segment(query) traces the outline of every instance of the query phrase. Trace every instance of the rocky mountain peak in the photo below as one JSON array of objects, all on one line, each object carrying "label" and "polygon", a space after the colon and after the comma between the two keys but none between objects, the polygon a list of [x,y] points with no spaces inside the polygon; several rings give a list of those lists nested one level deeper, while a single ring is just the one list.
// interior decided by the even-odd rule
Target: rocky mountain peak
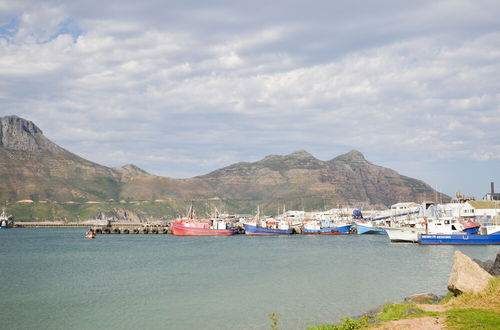
[{"label": "rocky mountain peak", "polygon": [[304,150],[298,150],[288,155],[288,157],[299,159],[316,159],[315,157],[306,151]]},{"label": "rocky mountain peak", "polygon": [[133,164],[128,164],[121,167],[121,170],[131,175],[149,175],[149,173],[144,170]]},{"label": "rocky mountain peak", "polygon": [[62,149],[43,136],[43,131],[32,122],[14,115],[10,116],[0,117],[0,146],[7,149],[25,151],[48,150],[53,151],[60,150]]},{"label": "rocky mountain peak", "polygon": [[335,161],[335,160],[339,161],[354,162],[358,162],[362,161],[366,162],[366,160],[363,154],[360,152],[356,150],[351,150],[349,152],[336,157],[331,161]]}]

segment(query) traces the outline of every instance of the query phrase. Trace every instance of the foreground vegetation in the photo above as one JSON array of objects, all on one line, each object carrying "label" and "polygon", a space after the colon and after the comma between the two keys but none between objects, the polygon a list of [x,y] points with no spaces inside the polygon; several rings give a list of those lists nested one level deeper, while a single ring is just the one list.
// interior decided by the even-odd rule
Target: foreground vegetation
[{"label": "foreground vegetation", "polygon": [[500,277],[495,277],[490,282],[489,286],[481,292],[476,294],[470,293],[465,293],[458,296],[448,295],[443,298],[437,306],[436,311],[426,311],[426,305],[419,305],[407,303],[391,304],[386,305],[380,313],[373,317],[364,316],[358,319],[346,318],[339,323],[322,325],[309,328],[311,330],[349,330],[373,328],[392,329],[391,321],[404,320],[408,320],[426,317],[433,317],[438,323],[438,320],[443,320],[442,327],[450,329],[459,329],[461,330],[478,328],[483,329],[500,329]]}]

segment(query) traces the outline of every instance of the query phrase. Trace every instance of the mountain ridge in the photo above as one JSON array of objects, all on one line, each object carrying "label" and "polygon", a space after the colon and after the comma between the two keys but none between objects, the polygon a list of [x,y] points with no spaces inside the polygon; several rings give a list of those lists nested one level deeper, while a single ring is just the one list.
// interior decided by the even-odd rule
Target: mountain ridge
[{"label": "mountain ridge", "polygon": [[255,162],[243,162],[235,163],[203,175],[185,179],[177,179],[153,175],[134,165],[128,164],[118,168],[107,167],[87,160],[62,148],[45,137],[41,129],[32,122],[16,116],[0,117],[0,179],[0,198],[4,200],[18,200],[22,199],[63,201],[114,200],[157,200],[186,201],[194,199],[223,201],[233,208],[247,212],[262,204],[272,206],[286,203],[288,208],[300,207],[319,208],[323,205],[388,205],[401,201],[422,201],[437,194],[447,201],[450,197],[437,192],[423,181],[401,175],[395,171],[369,162],[360,151],[353,150],[326,161],[321,161],[305,150],[298,150],[286,155],[269,155]]}]

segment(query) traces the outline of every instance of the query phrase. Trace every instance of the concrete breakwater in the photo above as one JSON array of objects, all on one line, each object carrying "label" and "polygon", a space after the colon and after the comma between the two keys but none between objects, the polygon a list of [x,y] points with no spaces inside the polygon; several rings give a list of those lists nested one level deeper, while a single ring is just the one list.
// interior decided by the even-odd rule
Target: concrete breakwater
[{"label": "concrete breakwater", "polygon": [[46,221],[42,222],[18,222],[14,223],[14,228],[68,228],[73,227],[86,228],[90,227],[89,224],[81,223],[68,223],[56,221],[48,222],[50,221]]},{"label": "concrete breakwater", "polygon": [[126,225],[108,226],[95,226],[91,228],[97,234],[171,234],[171,229],[169,225],[153,225],[131,224]]}]

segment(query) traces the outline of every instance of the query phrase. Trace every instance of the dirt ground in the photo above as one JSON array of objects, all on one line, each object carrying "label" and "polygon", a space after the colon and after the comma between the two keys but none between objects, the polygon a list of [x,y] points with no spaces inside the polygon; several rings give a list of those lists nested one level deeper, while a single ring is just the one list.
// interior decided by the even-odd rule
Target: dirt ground
[{"label": "dirt ground", "polygon": [[423,317],[417,318],[392,321],[386,323],[375,329],[392,330],[400,330],[404,329],[409,330],[432,330],[443,329],[445,328],[444,317],[432,317],[427,316]]},{"label": "dirt ground", "polygon": [[[434,317],[426,316],[424,317],[407,319],[392,321],[386,323],[376,328],[376,329],[393,330],[400,330],[404,329],[411,330],[430,330],[445,329],[445,316]],[[417,307],[425,311],[430,312],[441,312],[445,311],[450,308],[442,305],[430,304],[418,304]]]}]

